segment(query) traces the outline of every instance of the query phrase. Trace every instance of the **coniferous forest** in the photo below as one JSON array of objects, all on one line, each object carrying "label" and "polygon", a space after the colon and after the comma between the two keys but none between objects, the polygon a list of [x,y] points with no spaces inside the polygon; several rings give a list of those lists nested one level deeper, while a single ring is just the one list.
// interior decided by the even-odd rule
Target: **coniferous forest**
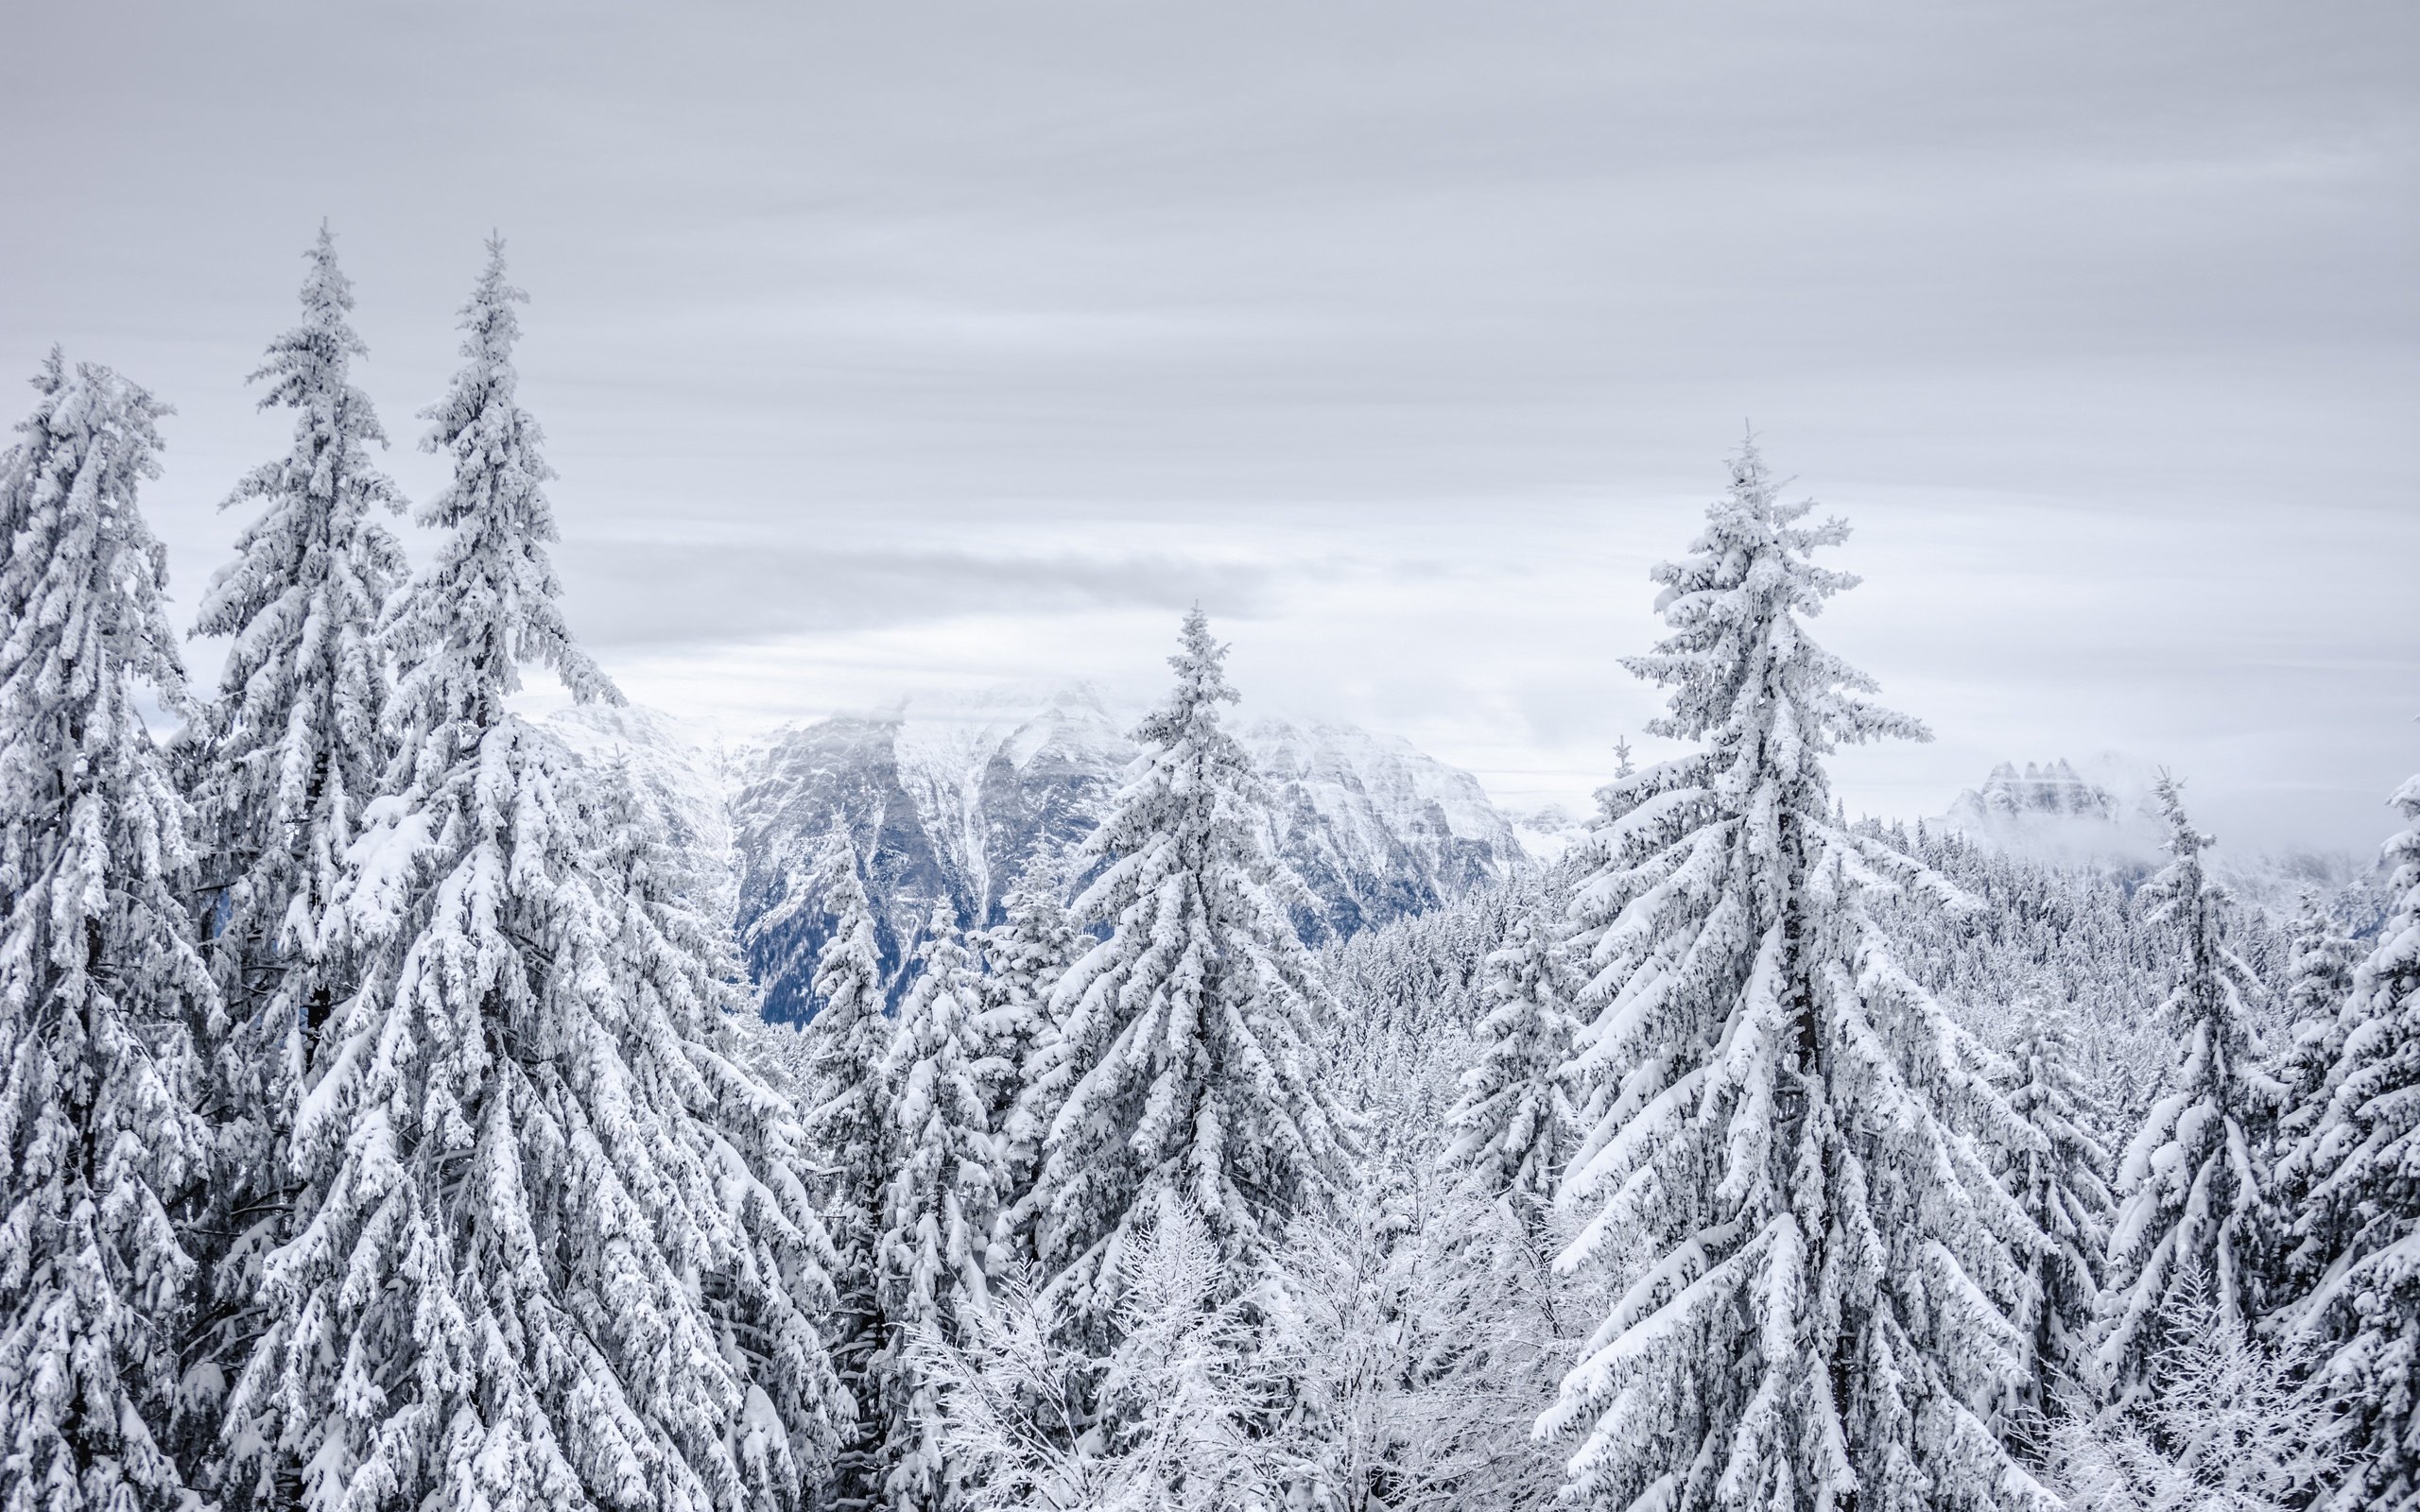
[{"label": "coniferous forest", "polygon": [[[1841,747],[1931,736],[1819,637],[1848,525],[1791,498],[1750,438],[1647,584],[1663,629],[1620,663],[1660,695],[1666,761],[1612,764],[1570,848],[1359,928],[1325,929],[1278,844],[1270,785],[1231,726],[1227,648],[1200,607],[1177,623],[1164,697],[1131,735],[1139,755],[1066,844],[1036,845],[979,914],[939,903],[908,939],[882,910],[883,837],[837,816],[795,868],[799,889],[742,929],[730,886],[626,756],[577,748],[518,696],[537,679],[601,708],[623,697],[571,630],[549,549],[581,525],[516,387],[524,303],[496,240],[459,313],[459,369],[412,424],[451,477],[414,501],[380,470],[389,434],[354,375],[354,294],[326,232],[307,254],[301,313],[251,378],[292,442],[232,484],[230,551],[179,624],[143,504],[172,409],[128,376],[53,352],[0,471],[0,1512],[1145,1509],[2338,1509],[2420,1508],[2420,777],[2391,797],[2408,826],[2365,885],[2245,898],[2214,862],[2184,772],[2159,781],[2162,863],[2137,870],[2033,859],[1955,830],[1850,816],[1828,773]],[[798,1011],[766,1016],[762,941],[805,910]],[[186,680],[187,632],[230,645],[215,686]]]}]

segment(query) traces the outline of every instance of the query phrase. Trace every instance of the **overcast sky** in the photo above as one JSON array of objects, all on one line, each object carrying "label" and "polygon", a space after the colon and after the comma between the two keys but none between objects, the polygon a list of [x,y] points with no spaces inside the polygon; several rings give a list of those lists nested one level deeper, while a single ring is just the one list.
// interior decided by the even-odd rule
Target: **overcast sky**
[{"label": "overcast sky", "polygon": [[1996,762],[2114,752],[2176,768],[2222,841],[2367,846],[2391,827],[2384,796],[2420,759],[2420,6],[2379,4],[1283,4],[123,5],[93,0],[12,14],[0,249],[0,370],[29,374],[49,343],[117,366],[179,407],[152,507],[186,618],[239,523],[215,510],[237,473],[283,448],[288,419],[254,413],[242,377],[294,314],[302,253],[324,215],[337,232],[399,480],[423,498],[439,476],[412,443],[455,359],[452,318],[497,227],[528,290],[522,391],[549,434],[572,620],[635,698],[742,731],[922,689],[1076,675],[1148,694],[1188,601],[1209,608],[1254,703],[1396,731],[1477,773],[1506,802],[1581,801],[1657,704],[1615,661],[1653,637],[1649,563],[1683,550],[1747,421],[1776,467],[1858,528],[1838,560],[1868,578],[1817,627],[1940,739],[1838,763],[1852,810],[1934,814]]}]

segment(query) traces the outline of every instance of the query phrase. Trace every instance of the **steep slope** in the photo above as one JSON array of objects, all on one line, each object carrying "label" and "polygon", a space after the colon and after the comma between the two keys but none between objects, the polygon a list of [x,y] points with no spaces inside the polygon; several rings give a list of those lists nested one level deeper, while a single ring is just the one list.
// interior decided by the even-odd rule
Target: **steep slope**
[{"label": "steep slope", "polygon": [[[936,901],[948,900],[968,925],[995,922],[1001,899],[1030,856],[1061,850],[1086,835],[1134,756],[1125,718],[1090,687],[1079,683],[1044,693],[1011,689],[950,699],[922,699],[883,713],[837,717],[788,730],[740,764],[732,807],[741,870],[738,911],[744,944],[773,1018],[805,1017],[805,971],[826,925],[808,877],[816,849],[837,822],[871,862],[868,885],[881,918],[885,958],[893,968],[910,954]],[[1443,765],[1404,742],[1340,725],[1260,717],[1238,722],[1238,734],[1270,782],[1276,847],[1307,885],[1316,904],[1296,921],[1314,941],[1416,912],[1524,863],[1512,829],[1470,775]]]},{"label": "steep slope", "polygon": [[1480,882],[1502,876],[1524,854],[1512,829],[1470,774],[1433,760],[1399,737],[1374,735],[1356,727],[1323,722],[1308,725],[1266,717],[1246,721],[1237,734],[1270,787],[1278,850],[1322,905],[1316,920],[1303,920],[1314,941],[1427,909]]}]

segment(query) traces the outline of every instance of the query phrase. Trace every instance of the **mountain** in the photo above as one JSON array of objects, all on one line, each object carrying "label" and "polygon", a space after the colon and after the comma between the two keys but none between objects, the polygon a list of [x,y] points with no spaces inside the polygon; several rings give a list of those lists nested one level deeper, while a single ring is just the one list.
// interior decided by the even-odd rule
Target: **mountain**
[{"label": "mountain", "polygon": [[[2082,774],[2065,759],[2019,768],[2004,761],[1978,787],[1962,792],[1939,823],[1994,850],[2061,868],[2109,871],[2130,882],[2165,864],[2168,831],[2153,794],[2156,772],[2113,753],[2087,762]],[[2222,834],[2211,868],[2241,902],[2280,920],[2291,916],[2306,889],[2321,894],[2358,937],[2376,929],[2389,901],[2388,873],[2374,855],[2304,849],[2261,853],[2227,847]]]},{"label": "mountain", "polygon": [[[949,699],[921,698],[886,712],[832,717],[791,729],[735,763],[730,808],[740,871],[736,903],[742,941],[773,1019],[805,1018],[812,961],[828,926],[810,876],[818,848],[837,821],[867,862],[887,959],[894,967],[911,953],[937,901],[947,900],[961,921],[977,927],[998,921],[1001,901],[1027,862],[1082,840],[1138,752],[1125,732],[1132,723],[1086,684],[1038,693],[1011,689]],[[1296,920],[1309,940],[1335,937],[1421,910],[1526,863],[1511,826],[1473,779],[1400,741],[1345,725],[1256,716],[1233,726],[1270,785],[1274,846],[1308,886],[1316,906]]]},{"label": "mountain", "polygon": [[1979,786],[1960,793],[1940,823],[1995,850],[2059,865],[2106,865],[2135,867],[2157,864],[2166,830],[2150,797],[2151,779],[2113,756],[2089,765],[2094,776],[2088,780],[2064,758],[2041,765],[2001,762]]}]

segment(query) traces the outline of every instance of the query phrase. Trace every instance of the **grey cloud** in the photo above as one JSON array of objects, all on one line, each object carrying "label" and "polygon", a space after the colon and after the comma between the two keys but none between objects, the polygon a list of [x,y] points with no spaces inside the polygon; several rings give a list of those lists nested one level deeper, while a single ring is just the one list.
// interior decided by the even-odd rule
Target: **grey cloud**
[{"label": "grey cloud", "polygon": [[[1846,556],[1871,583],[1825,628],[1943,733],[1890,780],[1937,804],[1986,765],[2124,746],[2210,775],[2209,805],[2298,782],[2372,795],[2412,764],[2411,485],[2420,371],[2420,96],[2410,88],[2420,10],[2400,0],[1961,6],[1646,3],[1475,9],[1457,0],[870,6],[549,4],[325,8],[234,3],[21,7],[10,42],[39,66],[0,97],[0,139],[26,146],[0,248],[0,372],[25,372],[52,339],[121,366],[180,406],[153,510],[188,592],[222,558],[234,525],[211,508],[235,474],[283,444],[284,422],[251,415],[239,377],[291,315],[300,248],[330,215],[361,294],[365,382],[404,441],[453,363],[452,313],[495,225],[530,290],[523,393],[548,428],[576,622],[618,651],[710,659],[737,639],[873,630],[962,612],[1076,618],[1108,608],[1236,598],[1291,696],[1534,773],[1585,767],[1652,702],[1612,663],[1648,636],[1644,560],[1680,551],[1743,417],[1860,532]],[[1576,549],[1610,554],[1602,587],[1544,594],[1502,560],[1566,561]],[[2373,834],[2381,814],[2370,798],[2277,802],[2312,833]],[[1418,562],[1492,560],[1442,614]],[[433,464],[398,448],[396,474],[425,497]],[[2102,516],[2142,527],[2119,540],[2077,527]]]},{"label": "grey cloud", "polygon": [[585,640],[604,647],[666,648],[724,644],[990,614],[1045,615],[1100,609],[1165,608],[1174,614],[1196,600],[1216,606],[1223,615],[1248,617],[1264,607],[1273,571],[1261,565],[1207,563],[1167,557],[985,554],[973,551],[829,548],[782,541],[712,544],[575,539],[558,550],[575,627]]}]

